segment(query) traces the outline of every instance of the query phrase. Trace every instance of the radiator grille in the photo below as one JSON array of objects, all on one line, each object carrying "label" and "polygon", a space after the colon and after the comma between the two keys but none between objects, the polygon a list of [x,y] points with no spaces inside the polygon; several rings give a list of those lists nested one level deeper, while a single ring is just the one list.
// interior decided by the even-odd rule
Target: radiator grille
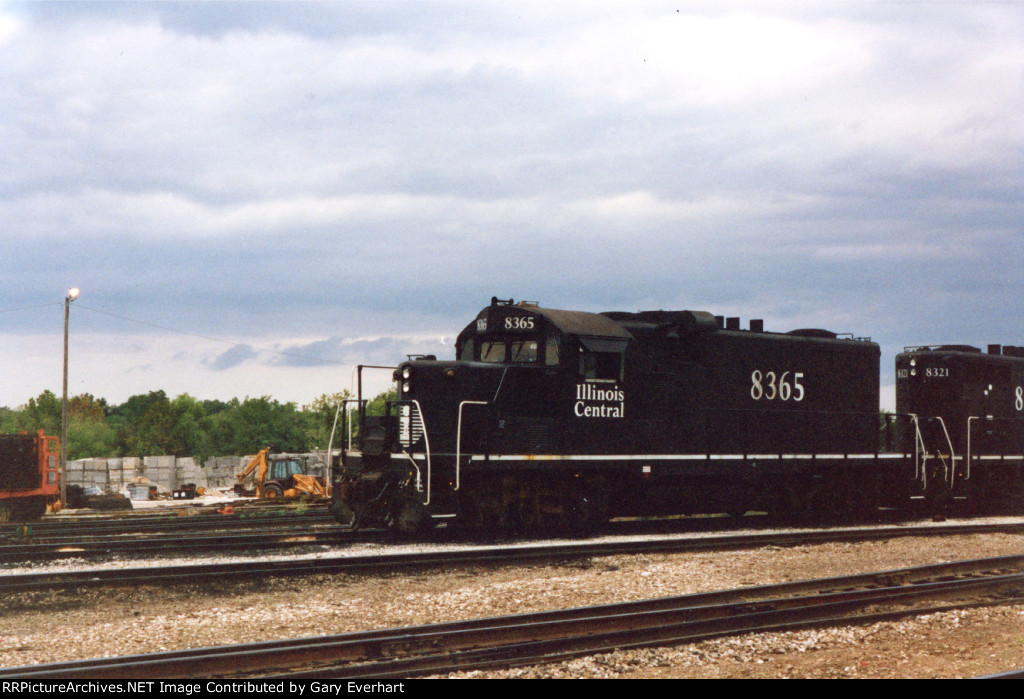
[{"label": "radiator grille", "polygon": [[398,438],[400,445],[407,449],[413,447],[422,439],[424,431],[424,426],[421,414],[416,405],[407,403],[398,406],[398,413],[399,423]]}]

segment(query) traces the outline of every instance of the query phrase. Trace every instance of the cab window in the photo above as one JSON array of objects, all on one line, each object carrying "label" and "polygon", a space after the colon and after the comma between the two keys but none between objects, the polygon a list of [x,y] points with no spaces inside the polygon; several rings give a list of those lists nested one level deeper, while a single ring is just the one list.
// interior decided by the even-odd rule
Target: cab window
[{"label": "cab window", "polygon": [[510,361],[515,362],[533,363],[537,361],[538,355],[538,344],[536,340],[518,340],[509,343],[509,355]]},{"label": "cab window", "polygon": [[531,337],[515,336],[491,336],[478,342],[476,348],[468,340],[461,349],[460,358],[468,360],[474,357],[473,350],[479,348],[475,357],[478,361],[492,363],[541,364],[548,366],[559,366],[562,362],[562,354],[561,341],[552,333],[540,338],[535,335]]},{"label": "cab window", "polygon": [[583,350],[580,356],[580,373],[584,379],[596,381],[618,381],[621,377],[622,355],[618,353],[604,352],[594,352]]},{"label": "cab window", "polygon": [[555,366],[560,364],[560,347],[558,339],[555,335],[552,334],[547,336],[545,343],[545,365],[550,366]]},{"label": "cab window", "polygon": [[505,361],[506,353],[506,343],[503,341],[487,341],[480,344],[480,361],[485,362],[500,363]]},{"label": "cab window", "polygon": [[623,373],[624,354],[626,347],[626,341],[616,338],[606,338],[580,337],[580,348],[579,371],[582,378],[591,381],[622,381]]},{"label": "cab window", "polygon": [[494,339],[481,342],[480,347],[479,361],[493,363],[536,363],[539,359],[539,342],[535,339],[526,339],[518,337],[511,339]]},{"label": "cab window", "polygon": [[276,479],[282,479],[287,478],[293,474],[302,474],[302,466],[300,461],[296,459],[289,459],[287,460],[278,460],[273,463],[271,478]]}]

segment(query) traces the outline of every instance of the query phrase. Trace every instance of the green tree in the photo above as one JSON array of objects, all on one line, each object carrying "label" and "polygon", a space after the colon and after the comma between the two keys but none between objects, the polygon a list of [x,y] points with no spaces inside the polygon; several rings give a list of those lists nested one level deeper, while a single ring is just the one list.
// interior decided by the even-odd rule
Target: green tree
[{"label": "green tree", "polygon": [[211,422],[207,415],[204,403],[187,394],[181,394],[170,403],[172,425],[169,437],[170,453],[180,456],[193,456],[202,461],[215,454],[210,432]]},{"label": "green tree", "polygon": [[233,399],[231,408],[218,414],[213,432],[218,442],[217,453],[240,454],[252,454],[264,447],[270,447],[273,452],[302,452],[310,448],[308,416],[297,410],[295,403],[281,403],[266,396],[258,398],[246,398],[243,402]]},{"label": "green tree", "polygon": [[61,431],[62,409],[62,400],[49,390],[46,390],[36,398],[32,398],[14,414],[11,426],[14,432],[26,431],[33,434],[41,429],[49,435],[59,435]]},{"label": "green tree", "polygon": [[104,399],[98,399],[90,394],[86,393],[70,397],[68,401],[68,411],[69,419],[76,417],[92,420],[105,420],[108,414],[108,406]]},{"label": "green tree", "polygon": [[378,416],[384,415],[386,404],[389,401],[393,401],[397,400],[397,388],[393,387],[379,394],[368,402],[366,411],[367,415]]},{"label": "green tree", "polygon": [[[343,442],[345,436],[342,432],[344,423],[343,417],[337,413],[339,406],[344,407],[344,401],[349,399],[351,395],[348,389],[344,391],[332,394],[323,394],[314,400],[303,412],[307,413],[310,430],[308,437],[308,442],[318,448],[326,449],[330,442],[332,431],[335,427],[335,418],[337,414],[338,419],[334,437],[334,446],[338,448]],[[349,408],[353,404],[348,404]]]},{"label": "green tree", "polygon": [[69,416],[67,453],[69,461],[86,458],[107,458],[117,454],[118,444],[118,437],[117,430],[108,423],[105,416],[101,418],[86,418],[79,416]]},{"label": "green tree", "polygon": [[171,434],[174,423],[169,400],[164,391],[160,390],[148,394],[133,396],[114,410],[120,418],[119,442],[122,455],[141,457],[149,455],[163,455],[171,453],[172,441]]}]

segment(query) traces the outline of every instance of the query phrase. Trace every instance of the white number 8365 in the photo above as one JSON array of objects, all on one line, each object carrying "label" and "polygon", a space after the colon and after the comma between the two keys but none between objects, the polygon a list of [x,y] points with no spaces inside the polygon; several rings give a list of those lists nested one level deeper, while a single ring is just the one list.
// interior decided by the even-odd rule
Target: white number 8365
[{"label": "white number 8365", "polygon": [[751,384],[750,395],[755,400],[761,400],[802,401],[805,395],[804,387],[801,382],[804,376],[804,372],[783,372],[780,377],[773,371],[763,373],[759,370],[754,370],[751,375]]}]

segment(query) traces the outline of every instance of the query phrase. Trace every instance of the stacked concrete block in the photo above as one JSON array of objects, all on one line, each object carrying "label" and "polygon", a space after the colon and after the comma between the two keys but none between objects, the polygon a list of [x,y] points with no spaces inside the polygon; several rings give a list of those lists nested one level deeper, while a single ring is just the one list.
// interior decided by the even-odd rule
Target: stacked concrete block
[{"label": "stacked concrete block", "polygon": [[[209,458],[201,465],[193,457],[158,456],[99,459],[85,459],[67,462],[68,484],[95,485],[109,493],[125,493],[128,485],[143,477],[164,493],[169,493],[185,484],[193,483],[198,487],[229,492],[237,482],[237,474],[243,471],[252,456],[226,456]],[[317,455],[302,455],[311,475],[322,475],[324,469]]]},{"label": "stacked concrete block", "polygon": [[205,470],[191,457],[185,457],[176,459],[177,481],[180,484],[195,484],[197,487],[208,488],[209,486]]},{"label": "stacked concrete block", "polygon": [[143,475],[163,492],[169,492],[178,487],[176,463],[176,456],[170,455],[168,456],[148,456],[143,459]]},{"label": "stacked concrete block", "polygon": [[135,482],[135,479],[143,475],[143,460],[138,457],[125,457],[121,459],[121,472],[123,481],[123,485],[118,492],[123,492],[129,483]]},{"label": "stacked concrete block", "polygon": [[120,458],[107,458],[106,463],[108,474],[108,484],[109,492],[114,493],[119,493],[123,492],[127,484],[135,474],[133,469],[126,475],[124,463],[127,460]]},{"label": "stacked concrete block", "polygon": [[84,462],[86,460],[77,460],[75,461],[68,461],[66,464],[66,472],[68,483],[81,485],[83,484]]},{"label": "stacked concrete block", "polygon": [[203,464],[208,487],[222,491],[231,490],[237,481],[237,474],[243,470],[248,461],[245,457],[226,456],[210,458]]},{"label": "stacked concrete block", "polygon": [[82,485],[94,485],[107,492],[110,485],[106,459],[85,459],[80,461],[82,466],[81,481]]}]

